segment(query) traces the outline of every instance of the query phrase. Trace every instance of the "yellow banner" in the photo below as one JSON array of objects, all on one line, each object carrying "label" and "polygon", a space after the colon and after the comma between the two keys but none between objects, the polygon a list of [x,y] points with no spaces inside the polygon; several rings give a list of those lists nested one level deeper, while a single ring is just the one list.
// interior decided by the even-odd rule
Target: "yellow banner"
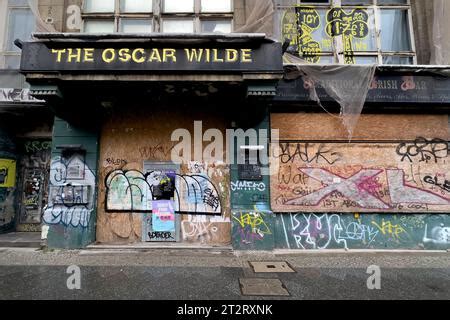
[{"label": "yellow banner", "polygon": [[15,160],[7,159],[0,159],[0,188],[10,188],[15,186],[16,180],[16,162]]}]

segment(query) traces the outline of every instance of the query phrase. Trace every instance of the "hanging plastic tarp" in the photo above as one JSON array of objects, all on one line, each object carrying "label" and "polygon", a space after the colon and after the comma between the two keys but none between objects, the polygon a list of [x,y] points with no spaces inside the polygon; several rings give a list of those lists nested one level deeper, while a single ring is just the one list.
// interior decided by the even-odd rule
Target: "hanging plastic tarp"
[{"label": "hanging plastic tarp", "polygon": [[272,0],[246,0],[244,6],[246,20],[244,25],[238,27],[233,31],[236,33],[265,33],[267,36],[272,37],[274,32],[273,28],[274,14],[275,13],[274,6]]},{"label": "hanging plastic tarp", "polygon": [[414,29],[414,33],[418,63],[424,65],[450,65],[450,33],[447,31],[450,30],[450,1],[446,0],[411,0],[411,4]]},{"label": "hanging plastic tarp", "polygon": [[450,36],[449,32],[450,28],[450,1],[446,0],[434,0],[434,16],[433,23],[432,54],[430,64],[437,65],[450,65]]},{"label": "hanging plastic tarp", "polygon": [[[376,71],[376,65],[328,65],[306,64],[292,64],[284,76],[288,81],[302,76],[305,84],[305,88],[309,89],[311,100],[315,101],[328,113],[327,109],[323,106],[317,93],[317,87],[321,88],[340,105],[341,109],[339,116],[348,133],[348,137],[349,141],[353,138],[353,133],[361,114]],[[289,55],[286,60],[294,61],[299,58]]]},{"label": "hanging plastic tarp", "polygon": [[[370,18],[365,11],[358,12],[354,11],[347,13],[334,8],[336,14],[348,14],[354,26],[352,34],[347,36],[350,45],[346,46],[344,58],[347,64],[326,63],[326,59],[334,55],[327,56],[326,51],[333,52],[332,35],[339,35],[343,37],[345,44],[346,33],[340,34],[338,28],[324,28],[324,19],[328,20],[331,10],[328,14],[326,9],[316,9],[311,6],[297,6],[294,0],[282,1],[277,18],[280,25],[277,34],[285,40],[290,42],[283,57],[283,62],[289,65],[286,72],[285,79],[294,79],[302,77],[306,87],[310,93],[310,99],[314,101],[333,117],[339,117],[348,133],[348,139],[351,140],[353,133],[362,111],[376,69],[375,65],[355,65],[352,47],[353,40],[351,37],[355,34],[362,37],[368,36],[373,28],[369,22]],[[317,92],[317,88],[321,88],[341,106],[339,116],[329,113],[322,103]],[[327,26],[333,26],[332,20]]]}]

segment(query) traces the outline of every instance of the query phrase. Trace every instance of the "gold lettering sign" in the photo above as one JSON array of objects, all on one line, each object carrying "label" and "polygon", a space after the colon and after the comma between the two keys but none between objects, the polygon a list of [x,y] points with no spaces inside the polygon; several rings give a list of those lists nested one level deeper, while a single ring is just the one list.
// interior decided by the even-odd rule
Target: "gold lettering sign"
[{"label": "gold lettering sign", "polygon": [[[56,63],[90,63],[95,62],[99,58],[101,62],[109,64],[114,63],[134,63],[138,64],[153,63],[174,63],[183,58],[190,63],[253,63],[253,49],[221,49],[199,48],[174,49],[170,48],[155,48],[151,49],[145,48],[121,48],[117,49],[113,48],[100,49],[86,48],[67,48],[65,49],[52,49],[51,51],[54,55]],[[99,55],[95,55],[95,50],[99,50]]]}]

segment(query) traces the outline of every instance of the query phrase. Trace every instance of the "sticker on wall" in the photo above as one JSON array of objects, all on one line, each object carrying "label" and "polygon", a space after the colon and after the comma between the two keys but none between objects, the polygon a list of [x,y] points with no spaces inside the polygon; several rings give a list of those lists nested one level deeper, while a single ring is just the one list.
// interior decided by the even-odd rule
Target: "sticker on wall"
[{"label": "sticker on wall", "polygon": [[152,227],[153,231],[158,232],[175,232],[175,217],[174,206],[173,201],[162,200],[160,201],[153,201],[153,206]]},{"label": "sticker on wall", "polygon": [[176,173],[173,171],[166,171],[160,175],[159,178],[159,182],[158,184],[153,186],[153,196],[155,200],[170,200],[174,198],[175,194],[175,183]]},{"label": "sticker on wall", "polygon": [[320,60],[320,54],[322,51],[321,45],[318,41],[314,40],[313,33],[321,26],[320,16],[317,10],[313,8],[309,7],[297,7],[296,9],[298,32],[298,47],[300,56],[306,60],[313,63],[318,63]]},{"label": "sticker on wall", "polygon": [[365,39],[370,33],[368,22],[369,18],[368,12],[363,9],[355,9],[347,12],[341,8],[332,8],[327,14],[327,18],[326,33],[331,37],[335,37],[342,36],[344,43],[344,55],[346,64],[355,64],[356,62],[354,55],[354,39]]},{"label": "sticker on wall", "polygon": [[334,7],[328,10],[320,7],[299,5],[285,10],[281,21],[281,27],[282,39],[290,39],[290,44],[287,50],[288,53],[298,56],[311,63],[321,63],[324,59],[328,60],[332,59],[332,54],[335,50],[334,38],[342,38],[344,63],[348,64],[356,64],[355,52],[368,51],[376,51],[375,47],[374,26],[373,28],[374,16],[373,11],[361,8],[357,8],[350,10],[345,10],[340,7]]},{"label": "sticker on wall", "polygon": [[0,188],[11,188],[15,186],[16,178],[16,162],[15,160],[7,159],[0,159]]},{"label": "sticker on wall", "polygon": [[85,171],[85,162],[84,155],[82,154],[76,154],[78,155],[76,157],[72,156],[63,160],[68,163],[70,164],[66,167],[66,175],[67,179],[76,180],[82,180],[84,179]]}]

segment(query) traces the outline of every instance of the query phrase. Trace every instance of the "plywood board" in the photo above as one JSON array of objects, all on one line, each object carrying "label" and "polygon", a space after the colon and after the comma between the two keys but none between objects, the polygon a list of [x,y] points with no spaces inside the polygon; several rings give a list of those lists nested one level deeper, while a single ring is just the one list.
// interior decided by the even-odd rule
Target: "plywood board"
[{"label": "plywood board", "polygon": [[[103,125],[100,143],[98,207],[97,241],[101,243],[130,243],[142,241],[141,232],[143,211],[135,212],[126,205],[127,210],[112,212],[108,211],[106,201],[108,194],[107,183],[106,179],[111,172],[115,171],[128,172],[133,171],[144,174],[143,161],[162,162],[171,162],[171,149],[179,142],[171,142],[171,136],[173,131],[180,128],[186,128],[194,136],[194,121],[203,121],[203,131],[212,128],[216,128],[225,132],[227,125],[226,120],[217,115],[212,111],[190,110],[186,107],[169,106],[152,109],[148,107],[132,107],[124,106],[112,114]],[[211,217],[202,215],[183,215],[180,227],[182,241],[187,242],[224,245],[231,243],[231,228],[229,196],[230,174],[229,167],[223,164],[212,163],[182,164],[179,174],[184,175],[192,175],[201,174],[206,176],[217,189],[220,194],[220,200],[221,208],[218,216]],[[142,205],[139,209],[150,209]]]},{"label": "plywood board", "polygon": [[381,212],[398,213],[402,212],[415,213],[450,212],[450,159],[447,141],[419,139],[414,142],[394,143],[320,143],[297,142],[279,143],[276,160],[272,163],[271,190],[271,208],[276,212]]},{"label": "plywood board", "polygon": [[[418,137],[433,138],[438,138],[446,140],[450,140],[449,127],[449,119],[447,115],[385,115],[362,115],[354,132],[352,140],[389,141],[413,140]],[[280,130],[280,140],[348,140],[347,132],[340,119],[324,113],[320,114],[306,113],[273,113],[271,116],[271,128]]]}]

